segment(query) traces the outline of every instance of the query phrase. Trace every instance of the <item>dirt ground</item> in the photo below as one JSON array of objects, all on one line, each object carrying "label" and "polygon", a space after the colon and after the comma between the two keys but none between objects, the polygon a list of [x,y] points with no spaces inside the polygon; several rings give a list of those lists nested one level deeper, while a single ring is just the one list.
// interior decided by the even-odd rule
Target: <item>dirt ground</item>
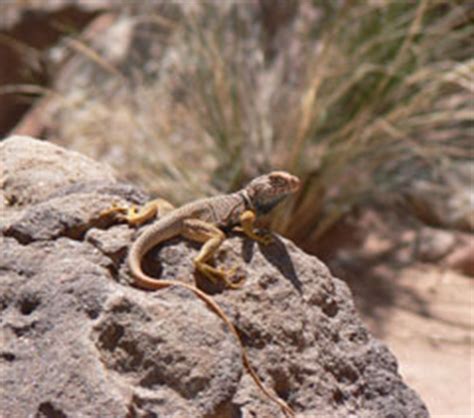
[{"label": "dirt ground", "polygon": [[[362,294],[354,290],[355,298],[364,319],[374,334],[386,343],[399,360],[400,372],[408,384],[417,391],[426,404],[432,416],[474,416],[474,361],[473,338],[474,334],[473,293],[473,279],[450,271],[444,271],[438,267],[419,265],[398,271],[396,299],[386,304],[378,303],[374,311],[370,312],[362,306],[366,303],[360,300]],[[384,285],[391,286],[390,282]]]},{"label": "dirt ground", "polygon": [[[365,320],[374,334],[386,343],[399,360],[400,372],[408,384],[420,394],[421,398],[425,401],[432,416],[473,416],[474,371],[473,326],[473,279],[431,266],[415,266],[400,272],[398,279],[401,290],[395,304],[388,306],[378,306],[376,317],[364,315]],[[383,318],[383,326],[380,326],[379,319]]]}]

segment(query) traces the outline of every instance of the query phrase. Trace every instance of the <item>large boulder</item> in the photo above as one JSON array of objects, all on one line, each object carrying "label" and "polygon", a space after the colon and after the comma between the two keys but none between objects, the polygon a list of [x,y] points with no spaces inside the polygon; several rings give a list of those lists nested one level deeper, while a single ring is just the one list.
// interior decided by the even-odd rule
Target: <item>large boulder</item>
[{"label": "large boulder", "polygon": [[[118,183],[109,169],[80,155],[32,138],[12,137],[0,143],[0,186],[2,198],[0,228],[0,416],[11,417],[236,417],[278,417],[282,412],[261,393],[242,365],[239,344],[220,319],[189,291],[177,287],[155,292],[147,292],[133,287],[124,262],[127,250],[135,235],[133,228],[104,221],[98,214],[115,202],[145,202],[146,196],[131,186]],[[263,247],[238,235],[232,235],[223,245],[215,260],[218,266],[239,266],[239,273],[246,276],[245,286],[238,290],[229,290],[207,282],[194,271],[192,260],[200,246],[177,237],[149,253],[144,267],[150,275],[195,283],[212,296],[235,324],[248,351],[251,363],[265,384],[303,416],[360,417],[425,417],[429,414],[417,394],[405,384],[397,371],[397,362],[386,346],[373,338],[359,318],[347,286],[332,276],[326,266],[282,237],[276,237],[273,244]]]}]

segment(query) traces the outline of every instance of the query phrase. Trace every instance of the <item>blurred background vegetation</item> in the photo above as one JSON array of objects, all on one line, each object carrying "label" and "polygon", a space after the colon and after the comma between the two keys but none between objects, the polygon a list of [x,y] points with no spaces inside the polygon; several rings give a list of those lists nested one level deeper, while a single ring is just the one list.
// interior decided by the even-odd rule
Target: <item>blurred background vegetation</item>
[{"label": "blurred background vegetation", "polygon": [[[290,171],[305,180],[300,194],[273,219],[273,227],[303,244],[316,242],[356,208],[381,201],[405,199],[414,182],[423,179],[434,184],[452,183],[457,168],[472,161],[474,42],[474,11],[469,2],[424,0],[418,1],[280,1],[263,0],[250,2],[120,2],[112,2],[105,8],[116,14],[101,33],[89,37],[76,33],[72,24],[53,22],[64,37],[42,57],[52,82],[47,87],[56,98],[55,110],[50,112],[44,135],[116,166],[125,178],[137,182],[152,193],[165,196],[178,204],[196,197],[233,190],[252,177],[274,168]],[[429,204],[414,203],[411,208],[422,213]],[[33,54],[25,45],[24,54]]]}]

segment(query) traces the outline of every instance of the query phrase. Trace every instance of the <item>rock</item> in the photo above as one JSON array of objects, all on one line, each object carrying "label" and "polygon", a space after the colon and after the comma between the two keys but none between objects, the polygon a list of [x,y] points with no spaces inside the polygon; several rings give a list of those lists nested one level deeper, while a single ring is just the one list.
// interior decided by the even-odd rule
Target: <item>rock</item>
[{"label": "rock", "polygon": [[435,263],[444,268],[456,271],[462,274],[469,276],[474,277],[474,250],[472,234],[464,233],[453,230],[445,230],[426,227],[422,227],[418,232],[415,244],[415,257],[419,260],[424,262]]},{"label": "rock", "polygon": [[474,190],[472,186],[474,179],[474,167],[471,161],[460,162],[453,166],[451,171],[444,174],[443,178],[437,181],[419,180],[414,181],[410,189],[404,191],[404,197],[407,204],[412,213],[425,224],[439,228],[452,229],[469,233],[474,232]]},{"label": "rock", "polygon": [[[24,100],[24,93],[36,95],[43,93],[42,86],[47,90],[52,87],[49,83],[51,78],[54,66],[59,64],[57,58],[58,44],[68,35],[75,35],[102,11],[113,4],[112,0],[54,0],[52,1],[1,1],[0,29],[4,42],[0,42],[0,62],[5,63],[0,69],[0,84],[2,91],[0,98],[0,136],[10,131],[17,124],[19,119],[31,106],[31,100]],[[40,129],[43,122],[36,111],[36,118],[30,116],[20,129],[15,129],[16,133]]]},{"label": "rock", "polygon": [[416,256],[419,260],[427,262],[437,262],[450,253],[454,248],[456,244],[456,238],[453,232],[444,230],[427,227],[422,227],[418,232],[415,244],[415,250]]},{"label": "rock", "polygon": [[40,30],[35,27],[33,29],[27,25],[35,23],[37,24],[41,23],[43,31],[52,29],[48,27],[54,22],[54,18],[62,17],[64,20],[66,16],[70,20],[73,18],[80,19],[85,12],[96,13],[113,5],[113,0],[95,0],[93,3],[88,0],[56,0],[48,2],[6,2],[2,6],[2,11],[4,14],[0,23],[0,30],[5,31],[11,31],[20,26],[24,30],[19,34],[31,34],[32,31],[37,37]]},{"label": "rock", "polygon": [[13,136],[0,143],[0,189],[3,197],[10,205],[21,206],[43,201],[50,195],[58,190],[78,183],[95,182],[115,182],[114,170],[104,165],[97,163],[80,154],[65,150],[50,143],[24,136]]},{"label": "rock", "polygon": [[[0,388],[0,416],[39,416],[126,417],[135,416],[192,417],[279,417],[282,412],[261,393],[242,366],[239,345],[220,319],[189,291],[177,288],[148,292],[130,286],[125,260],[127,248],[135,233],[127,225],[111,225],[100,221],[96,213],[115,201],[145,201],[144,197],[132,188],[115,182],[108,169],[80,155],[40,141],[16,137],[0,143],[0,161],[5,162],[0,179],[3,194],[9,197],[1,213],[9,216],[0,223]],[[224,310],[236,326],[248,351],[251,363],[266,385],[289,403],[300,416],[363,417],[428,417],[428,412],[416,393],[405,384],[397,371],[397,361],[385,346],[371,336],[357,314],[347,285],[334,277],[318,259],[305,253],[283,237],[275,237],[275,244],[263,247],[234,234],[224,244],[215,261],[218,266],[237,266],[247,279],[242,289],[229,290],[210,283],[195,273],[192,260],[200,247],[178,237],[151,251],[143,266],[149,274],[194,283],[209,293]]]},{"label": "rock", "polygon": [[454,270],[462,274],[472,277],[474,277],[474,245],[472,235],[465,234],[458,239],[458,243],[454,249],[443,261],[443,265],[450,269]]}]

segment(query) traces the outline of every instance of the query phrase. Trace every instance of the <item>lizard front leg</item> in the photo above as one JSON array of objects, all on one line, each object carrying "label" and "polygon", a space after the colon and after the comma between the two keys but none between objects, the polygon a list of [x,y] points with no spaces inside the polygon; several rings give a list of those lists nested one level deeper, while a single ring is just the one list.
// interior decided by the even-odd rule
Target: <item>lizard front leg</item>
[{"label": "lizard front leg", "polygon": [[183,224],[183,228],[181,235],[191,240],[204,243],[198,255],[194,260],[195,268],[213,282],[217,279],[222,280],[229,288],[238,288],[243,284],[243,279],[237,283],[232,282],[229,277],[233,275],[236,269],[235,267],[227,271],[213,267],[207,263],[207,262],[219,248],[226,237],[224,233],[217,227],[210,223],[197,219],[186,219]]},{"label": "lizard front leg", "polygon": [[162,216],[174,210],[175,208],[170,202],[159,198],[146,203],[146,204],[139,209],[134,205],[128,207],[114,204],[112,207],[102,212],[100,215],[104,217],[112,215],[120,220],[126,221],[129,225],[138,226],[143,224],[154,218]]},{"label": "lizard front leg", "polygon": [[271,234],[259,235],[255,232],[255,226],[256,215],[254,211],[250,210],[245,210],[240,216],[240,221],[241,227],[235,227],[234,230],[241,231],[250,238],[256,241],[265,245],[270,244],[273,240]]}]

